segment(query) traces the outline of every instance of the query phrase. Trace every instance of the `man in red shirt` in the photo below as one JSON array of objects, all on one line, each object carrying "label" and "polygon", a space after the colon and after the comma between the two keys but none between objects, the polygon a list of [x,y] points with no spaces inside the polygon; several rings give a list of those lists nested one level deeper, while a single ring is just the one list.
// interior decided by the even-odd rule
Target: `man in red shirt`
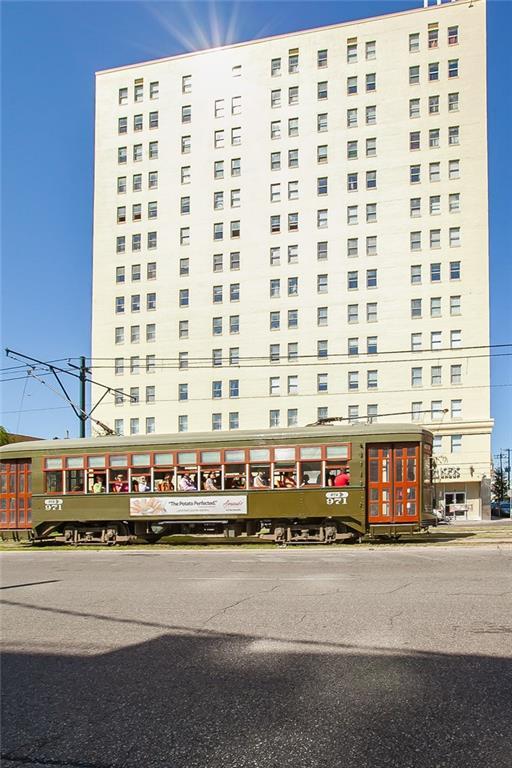
[{"label": "man in red shirt", "polygon": [[348,486],[350,483],[350,477],[347,469],[342,469],[340,473],[335,477],[334,482],[334,486],[337,487]]}]

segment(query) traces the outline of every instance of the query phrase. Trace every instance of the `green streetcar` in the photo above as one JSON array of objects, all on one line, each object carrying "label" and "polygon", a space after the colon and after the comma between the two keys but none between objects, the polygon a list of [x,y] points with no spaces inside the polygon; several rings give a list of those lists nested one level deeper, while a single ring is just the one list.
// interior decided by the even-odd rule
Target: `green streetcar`
[{"label": "green streetcar", "polygon": [[422,530],[433,524],[431,475],[432,433],[410,424],[366,425],[316,427],[166,435],[124,436],[22,442],[0,447],[0,535],[5,539],[57,540],[72,543],[126,543],[139,539],[152,543],[164,536],[176,534],[222,534],[227,537],[255,536],[281,543],[305,541],[328,543],[372,537],[393,537]]}]

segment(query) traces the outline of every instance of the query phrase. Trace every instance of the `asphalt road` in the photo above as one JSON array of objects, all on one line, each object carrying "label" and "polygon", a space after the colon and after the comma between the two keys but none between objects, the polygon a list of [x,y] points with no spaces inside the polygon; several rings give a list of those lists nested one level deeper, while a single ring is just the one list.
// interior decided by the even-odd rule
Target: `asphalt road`
[{"label": "asphalt road", "polygon": [[40,768],[363,768],[484,768],[510,768],[512,751],[512,546],[470,547],[451,548],[321,548],[254,551],[100,551],[9,553],[1,556],[3,580],[2,766]]}]

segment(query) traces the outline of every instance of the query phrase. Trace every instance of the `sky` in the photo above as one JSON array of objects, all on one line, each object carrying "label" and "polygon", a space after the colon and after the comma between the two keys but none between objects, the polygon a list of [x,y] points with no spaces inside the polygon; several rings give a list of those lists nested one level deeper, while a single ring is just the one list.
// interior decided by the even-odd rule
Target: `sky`
[{"label": "sky", "polygon": [[[78,420],[61,396],[35,380],[10,369],[18,364],[4,355],[5,347],[42,360],[63,360],[90,354],[94,108],[94,73],[98,70],[207,47],[419,7],[423,0],[383,0],[263,2],[142,2],[121,0],[109,2],[5,2],[1,3],[2,35],[1,211],[2,227],[0,362],[1,408],[0,421],[9,431],[45,437],[78,435]],[[512,344],[512,274],[510,128],[512,117],[510,96],[512,1],[492,0],[488,1],[488,73],[491,306],[491,345]],[[512,347],[492,347],[492,415],[495,420],[493,451],[512,446]],[[78,400],[78,381],[65,377],[72,399]]]}]

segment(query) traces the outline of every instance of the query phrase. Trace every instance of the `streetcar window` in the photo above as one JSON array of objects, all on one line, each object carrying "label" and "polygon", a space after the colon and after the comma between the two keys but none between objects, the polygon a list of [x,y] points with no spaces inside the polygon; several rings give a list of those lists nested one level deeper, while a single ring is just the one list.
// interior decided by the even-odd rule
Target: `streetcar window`
[{"label": "streetcar window", "polygon": [[[146,467],[150,466],[151,460],[149,454],[133,454],[131,458],[131,462],[132,466],[137,467]],[[147,469],[143,471],[150,471]]]},{"label": "streetcar window", "polygon": [[161,471],[155,471],[154,476],[154,488],[156,492],[169,492],[175,490],[173,479],[173,474],[168,470]]},{"label": "streetcar window", "polygon": [[151,470],[148,466],[143,468],[137,468],[136,472],[132,471],[131,481],[132,487],[132,492],[136,493],[149,492],[152,490],[151,483]]},{"label": "streetcar window", "polygon": [[250,449],[249,453],[251,462],[270,462],[270,449]]},{"label": "streetcar window", "polygon": [[93,468],[105,468],[106,464],[105,456],[90,456],[88,459],[88,467]]},{"label": "streetcar window", "polygon": [[326,446],[326,459],[348,459],[348,445],[341,445],[339,446]]},{"label": "streetcar window", "polygon": [[66,460],[66,468],[71,469],[82,469],[84,466],[84,459],[81,457],[67,457]]},{"label": "streetcar window", "polygon": [[[246,489],[246,464],[226,464],[224,470],[224,486],[226,490]],[[231,453],[240,454],[241,452],[243,458],[243,451],[226,451],[226,454]]]},{"label": "streetcar window", "polygon": [[205,464],[221,464],[221,451],[201,451],[201,462]]},{"label": "streetcar window", "polygon": [[[333,461],[326,461],[325,478],[324,486],[349,485],[348,471],[349,471],[347,462]],[[346,477],[342,480],[335,480],[340,475],[345,475]]]},{"label": "streetcar window", "polygon": [[309,446],[305,447],[300,447],[300,459],[321,459],[321,446]]},{"label": "streetcar window", "polygon": [[289,448],[274,448],[274,457],[275,461],[290,461],[295,462],[295,447]]},{"label": "streetcar window", "polygon": [[406,515],[411,516],[416,516],[416,487],[408,487],[407,490]]},{"label": "streetcar window", "polygon": [[[251,464],[249,475],[251,487],[257,489],[270,488],[270,463]],[[253,452],[251,449],[251,455]]]},{"label": "streetcar window", "polygon": [[322,484],[322,461],[302,461],[300,464],[300,483],[301,487],[318,486]]},{"label": "streetcar window", "polygon": [[192,452],[178,452],[178,463],[183,465],[188,464],[196,464],[196,452],[194,451]]},{"label": "streetcar window", "polygon": [[[45,461],[45,469],[50,470],[62,469],[62,458],[46,458]],[[12,465],[11,471],[15,471],[15,465]]]},{"label": "streetcar window", "polygon": [[370,488],[369,495],[369,516],[373,517],[378,516],[379,512],[379,492],[378,488]]},{"label": "streetcar window", "polygon": [[5,472],[1,472],[3,473],[0,473],[0,493],[6,493],[7,491],[7,476]]},{"label": "streetcar window", "polygon": [[200,489],[207,492],[214,492],[222,489],[222,474],[220,466],[213,466],[201,469],[200,476]]},{"label": "streetcar window", "polygon": [[154,453],[154,466],[173,466],[173,457],[171,453]]},{"label": "streetcar window", "polygon": [[129,491],[128,476],[128,472],[125,470],[121,471],[113,472],[111,474],[110,488],[110,492],[115,493],[124,493]]},{"label": "streetcar window", "polygon": [[[225,461],[231,463],[236,463],[245,462],[245,450],[225,450]],[[245,476],[245,466],[243,471]]]},{"label": "streetcar window", "polygon": [[[197,466],[182,466],[184,465],[178,467],[177,478],[177,490],[182,491],[194,491],[198,489],[197,484]],[[178,454],[181,456],[191,454]],[[195,452],[193,455],[195,458]]]},{"label": "streetcar window", "polygon": [[284,462],[275,462],[274,466],[273,483],[274,488],[294,488],[297,486],[296,477],[296,471],[295,464],[288,461]]},{"label": "streetcar window", "polygon": [[89,469],[88,474],[87,486],[89,493],[105,493],[107,489],[106,471],[99,471],[93,472]]},{"label": "streetcar window", "polygon": [[66,471],[66,492],[84,492],[84,471],[81,469],[72,469]]},{"label": "streetcar window", "polygon": [[118,455],[114,456],[110,456],[109,461],[110,467],[118,468],[121,467],[126,467],[128,464],[128,460],[126,455]]},{"label": "streetcar window", "polygon": [[46,486],[45,491],[51,493],[62,492],[63,487],[62,476],[62,471],[46,471],[45,475],[46,479]]}]

